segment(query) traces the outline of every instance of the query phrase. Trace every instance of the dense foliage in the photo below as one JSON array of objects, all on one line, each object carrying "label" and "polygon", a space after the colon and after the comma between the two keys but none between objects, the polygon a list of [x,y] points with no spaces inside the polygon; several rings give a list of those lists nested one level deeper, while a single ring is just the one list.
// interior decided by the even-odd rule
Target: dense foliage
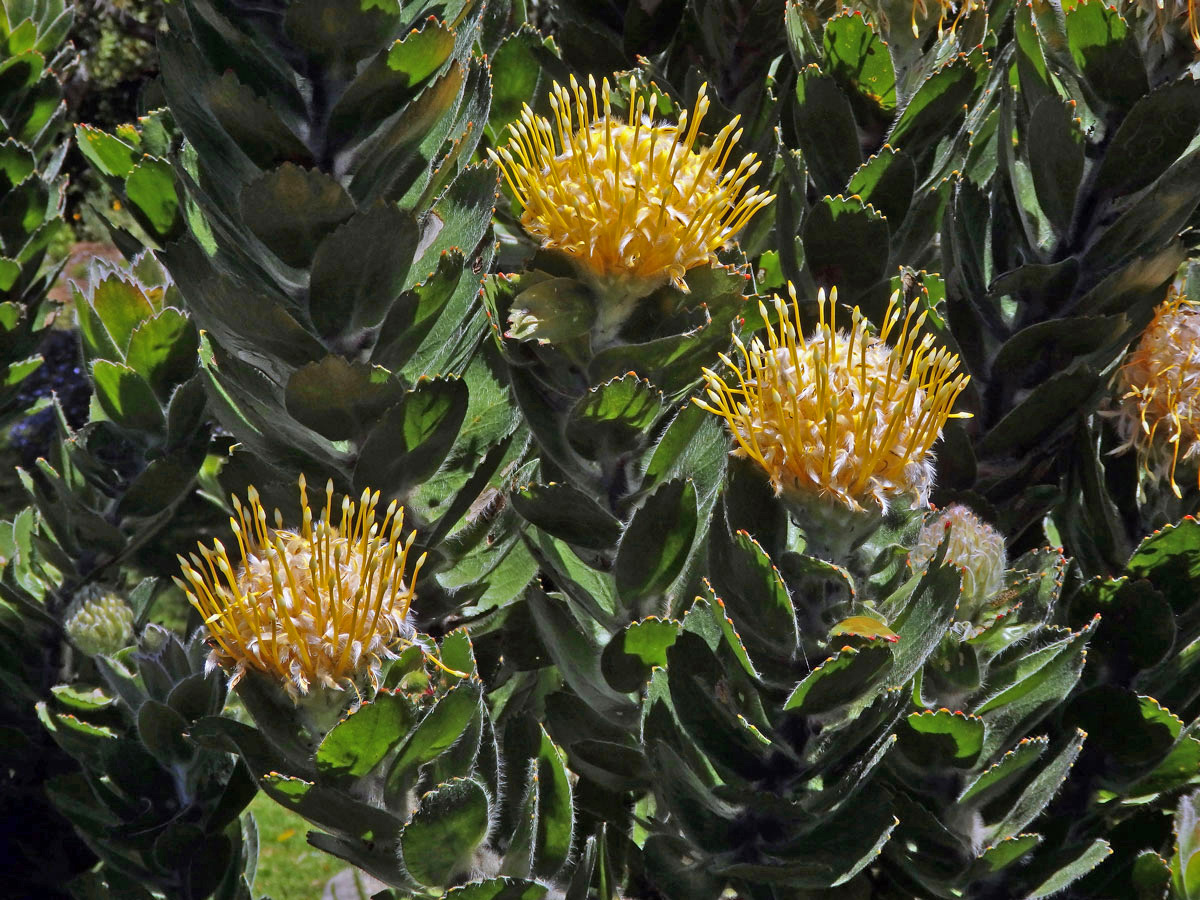
[{"label": "dense foliage", "polygon": [[[20,485],[0,533],[0,862],[17,896],[254,899],[259,833],[247,806],[259,792],[310,822],[309,845],[381,880],[391,900],[817,900],[821,898],[1200,898],[1200,466],[1200,13],[1191,2],[620,0],[185,0],[67,6],[60,0],[0,0],[0,421]],[[95,261],[52,311],[62,245],[100,221],[124,262]],[[71,171],[98,219],[68,216]]]}]

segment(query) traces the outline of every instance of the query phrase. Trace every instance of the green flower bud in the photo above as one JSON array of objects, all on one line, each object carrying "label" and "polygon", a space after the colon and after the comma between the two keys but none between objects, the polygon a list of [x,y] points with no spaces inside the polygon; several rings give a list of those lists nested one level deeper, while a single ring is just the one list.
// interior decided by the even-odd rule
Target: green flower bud
[{"label": "green flower bud", "polygon": [[929,566],[943,541],[947,542],[945,564],[957,566],[962,572],[962,593],[958,606],[958,621],[972,622],[984,605],[1003,588],[1007,559],[1003,536],[966,507],[955,504],[947,507],[926,521],[910,554],[910,563],[916,570]]},{"label": "green flower bud", "polygon": [[80,650],[89,655],[111,655],[131,644],[134,637],[134,613],[122,598],[113,593],[94,588],[85,591],[78,609],[66,622],[65,629],[69,638]]}]

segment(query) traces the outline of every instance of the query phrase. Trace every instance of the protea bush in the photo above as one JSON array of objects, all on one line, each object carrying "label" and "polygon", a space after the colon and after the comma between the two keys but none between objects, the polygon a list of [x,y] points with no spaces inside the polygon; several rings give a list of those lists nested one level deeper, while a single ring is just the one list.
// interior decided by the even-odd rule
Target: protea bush
[{"label": "protea bush", "polygon": [[[264,896],[252,800],[260,794],[307,822],[308,848],[378,880],[391,900],[1020,900],[1184,900],[1200,896],[1200,95],[1196,4],[667,0],[661,3],[180,0],[170,4],[136,122],[74,122],[67,105],[70,13],[61,3],[0,0],[0,412],[13,456],[11,518],[0,523],[0,652],[4,870],[17,896],[252,899]],[[63,159],[92,166],[122,263],[94,262],[49,323],[47,298],[70,232]]]}]

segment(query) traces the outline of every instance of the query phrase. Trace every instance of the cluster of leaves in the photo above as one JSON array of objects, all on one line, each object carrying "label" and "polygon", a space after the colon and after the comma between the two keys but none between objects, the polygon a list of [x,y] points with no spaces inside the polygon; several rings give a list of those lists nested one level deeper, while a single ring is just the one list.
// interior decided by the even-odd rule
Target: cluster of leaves
[{"label": "cluster of leaves", "polygon": [[[72,298],[92,401],[85,423],[70,422],[56,400],[53,446],[21,476],[29,507],[0,529],[0,671],[5,697],[4,815],[30,809],[59,840],[17,844],[24,886],[58,869],[75,896],[254,897],[255,828],[242,811],[256,789],[313,823],[308,842],[385,881],[390,898],[785,898],[1196,897],[1200,766],[1200,525],[1146,489],[1100,413],[1122,355],[1195,247],[1200,105],[1186,41],[1163,48],[1130,15],[1100,2],[965,4],[947,19],[935,4],[837,11],[792,0],[580,3],[179,0],[160,43],[164,107],[116,129],[77,124],[75,146],[124,209],[110,230],[129,267],[97,266]],[[937,502],[966,501],[1001,529],[1016,560],[981,614],[960,609],[960,561],[909,564],[921,511],[892,508],[835,560],[818,555],[815,529],[848,523],[805,521],[748,461],[732,459],[725,425],[688,401],[721,354],[765,325],[756,300],[790,280],[808,300],[826,286],[877,321],[894,290],[924,306],[939,343],[959,353],[974,380],[939,449]],[[637,68],[612,96],[618,115],[659,87],[654,115],[672,120],[704,81],[715,97],[705,132],[742,115],[741,151],[754,150],[776,201],[718,260],[644,296],[624,319],[600,329],[606,296],[563,256],[532,246],[482,149],[499,146],[525,103],[547,112],[550,82]],[[223,498],[252,484],[292,524],[296,475],[350,496],[368,488],[405,505],[429,559],[416,585],[415,638],[363,693],[317,690],[297,704],[262,672],[249,672],[229,705],[221,672],[206,670],[198,616],[178,635],[148,623],[182,600],[167,583],[177,554],[222,531]],[[48,282],[45,248],[62,222],[61,91],[69,16],[59,2],[0,2],[0,211],[0,276],[9,322],[0,360],[12,396],[30,370]],[[65,622],[97,587],[127,598],[137,629],[130,648],[90,654],[66,635]]]}]

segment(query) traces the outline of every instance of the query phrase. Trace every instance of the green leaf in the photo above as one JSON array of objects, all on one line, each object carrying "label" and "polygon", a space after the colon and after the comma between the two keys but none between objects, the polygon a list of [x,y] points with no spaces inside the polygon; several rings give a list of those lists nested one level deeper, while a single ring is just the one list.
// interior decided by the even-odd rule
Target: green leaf
[{"label": "green leaf", "polygon": [[330,132],[346,135],[348,142],[365,138],[387,117],[410,102],[430,76],[439,71],[451,57],[455,44],[454,34],[443,21],[430,16],[389,48],[380,52],[354,80],[335,105],[330,115]]},{"label": "green leaf", "polygon": [[355,213],[354,202],[338,182],[320,171],[304,169],[289,162],[247,184],[242,190],[240,202],[243,219],[251,231],[283,262],[293,267],[306,267],[311,263],[322,240]]},{"label": "green leaf", "polygon": [[[1044,378],[1046,370],[1055,371],[1066,368],[1078,357],[1090,354],[1117,341],[1126,333],[1128,322],[1124,316],[1093,316],[1073,315],[1068,318],[1040,321],[1020,330],[1005,342],[997,353],[994,362],[995,371],[1013,373],[1013,377],[1024,371],[1031,373],[1019,382],[1032,386]],[[994,294],[1005,294],[1010,287],[1009,276],[1033,269],[1046,269],[1058,267],[1025,266],[1000,277],[993,285]],[[1038,293],[1051,295],[1061,286],[1068,293],[1071,285],[1063,284],[1056,279],[1048,281]],[[1075,274],[1071,273],[1065,273],[1073,281]],[[1076,268],[1072,259],[1071,269]]]},{"label": "green leaf", "polygon": [[401,25],[401,8],[397,5],[364,2],[364,0],[300,0],[289,5],[284,20],[284,31],[296,44],[331,67],[348,66],[382,47]]},{"label": "green leaf", "polygon": [[787,840],[783,847],[772,847],[773,853],[761,862],[736,863],[721,866],[717,871],[728,876],[784,885],[789,888],[834,889],[846,884],[877,859],[900,821],[891,813],[893,805],[884,791],[873,795],[862,792],[855,803],[847,805],[819,827]]},{"label": "green leaf", "polygon": [[[414,217],[391,204],[381,203],[355,215],[324,239],[315,252],[309,286],[309,311],[316,328],[321,335],[356,335],[360,330],[378,325],[404,290],[419,239],[419,228]],[[366,252],[368,248],[386,247],[394,248],[387,252]]]},{"label": "green leaf", "polygon": [[133,329],[126,352],[126,364],[144,378],[161,400],[168,400],[175,387],[190,378],[196,370],[199,341],[198,331],[193,321],[183,313],[172,307],[167,307],[152,318],[143,321]]},{"label": "green leaf", "polygon": [[536,827],[536,845],[533,869],[535,874],[550,879],[565,865],[570,854],[574,831],[573,792],[563,753],[550,739],[543,726],[539,726],[540,738],[537,760],[538,817]]},{"label": "green leaf", "polygon": [[109,708],[116,702],[114,698],[106,694],[99,688],[84,690],[82,686],[76,686],[61,684],[51,688],[51,692],[59,703],[71,710],[85,713],[98,711]]},{"label": "green leaf", "polygon": [[608,741],[592,739],[574,740],[570,745],[571,768],[575,772],[612,791],[647,791],[652,784],[647,760],[641,750]]},{"label": "green leaf", "polygon": [[1094,654],[1093,663],[1120,670],[1131,667],[1135,670],[1150,669],[1164,659],[1175,643],[1176,633],[1175,615],[1170,605],[1161,593],[1145,580],[1131,581],[1124,577],[1115,580],[1097,579],[1087,583],[1072,599],[1068,620],[1072,627],[1081,627],[1098,615],[1100,620],[1089,654]]},{"label": "green leaf", "polygon": [[915,189],[916,171],[912,158],[909,154],[885,145],[855,172],[846,188],[846,194],[852,197],[856,196],[864,203],[869,204],[877,210],[894,226],[898,226],[904,219],[912,202]]},{"label": "green leaf", "polygon": [[[1103,270],[1125,262],[1138,255],[1161,252],[1162,246],[1171,243],[1200,203],[1200,147],[1176,162],[1126,210],[1091,243],[1080,260],[1085,271],[1097,266]],[[1140,272],[1132,279],[1135,283],[1147,278],[1150,273]],[[1104,305],[1098,311],[1111,309]]]},{"label": "green leaf", "polygon": [[87,124],[80,124],[75,126],[76,144],[87,160],[103,174],[111,177],[124,178],[132,172],[140,159],[142,154],[134,147],[114,135]]},{"label": "green leaf", "polygon": [[158,401],[148,383],[130,367],[105,360],[98,360],[93,364],[92,372],[97,398],[106,415],[122,426],[155,435],[161,434],[165,426],[165,418]]},{"label": "green leaf", "polygon": [[[432,156],[440,149],[454,118],[453,114],[462,97],[467,74],[456,59],[394,117],[354,151],[349,162],[351,178],[350,192],[360,203],[377,198],[395,201],[412,180],[427,175]],[[426,142],[437,146],[422,146]]]},{"label": "green leaf", "polygon": [[545,594],[535,584],[526,591],[525,598],[542,644],[558,668],[563,679],[587,705],[615,723],[630,726],[636,722],[636,706],[625,697],[608,686],[601,672],[599,651],[592,636],[584,632],[563,603]]},{"label": "green leaf", "polygon": [[433,475],[442,464],[454,443],[464,420],[468,401],[467,387],[460,379],[434,379],[422,381],[398,403],[389,408],[363,444],[355,474],[356,487],[382,490],[385,496],[402,496]]},{"label": "green leaf", "polygon": [[688,402],[678,413],[667,427],[649,459],[642,483],[642,491],[649,492],[672,478],[691,478],[696,486],[700,508],[705,511],[711,508],[723,483],[730,441],[721,420]]},{"label": "green leaf", "polygon": [[[517,119],[525,103],[536,104],[549,92],[550,79],[565,73],[565,66],[555,53],[552,39],[543,37],[535,28],[525,22],[517,31],[506,36],[491,59],[492,89],[492,101],[488,127],[495,143],[503,143],[507,136],[505,128]],[[559,81],[566,87],[567,79],[563,76]]]},{"label": "green leaf", "polygon": [[643,851],[647,872],[654,884],[662,889],[666,896],[708,898],[720,896],[726,880],[694,864],[694,848],[691,842],[678,835],[661,833],[652,833],[647,837]]},{"label": "green leaf", "polygon": [[1138,854],[1133,863],[1129,880],[1138,891],[1136,900],[1160,900],[1168,896],[1171,880],[1171,870],[1168,862],[1152,850],[1145,850]]},{"label": "green leaf", "polygon": [[724,638],[726,644],[745,672],[754,680],[760,680],[760,676],[744,645],[733,621],[729,618],[724,601],[713,594],[711,585],[706,585],[710,594],[709,602],[713,617]]},{"label": "green leaf", "polygon": [[860,120],[866,118],[865,113],[888,114],[896,108],[896,77],[888,47],[864,16],[855,12],[847,11],[828,20],[825,24],[822,39],[826,60],[826,69],[850,98]]},{"label": "green leaf", "polygon": [[1127,797],[1148,797],[1166,791],[1174,791],[1188,785],[1196,784],[1200,779],[1200,741],[1192,737],[1184,737],[1176,744],[1149,774],[1141,778],[1125,791]]},{"label": "green leaf", "polygon": [[803,152],[805,161],[820,193],[831,195],[840,193],[852,174],[863,162],[856,125],[850,101],[833,78],[822,73],[818,66],[810,65],[801,70],[797,78],[794,114],[794,140]]},{"label": "green leaf", "polygon": [[469,866],[475,850],[486,836],[489,822],[489,805],[487,795],[478,783],[469,779],[455,779],[440,786],[421,797],[418,808],[400,834],[400,847],[405,868],[420,883],[429,886],[444,886]]},{"label": "green leaf", "polygon": [[155,458],[131,482],[117,505],[116,514],[120,519],[144,517],[153,520],[180,500],[185,492],[192,488],[203,463],[205,446],[203,442],[195,441],[170,453]]},{"label": "green leaf", "polygon": [[929,145],[957,130],[957,126],[976,90],[979,80],[976,59],[960,54],[925,79],[897,119],[887,139],[887,143],[916,157]]},{"label": "green leaf", "polygon": [[1094,869],[1113,853],[1109,843],[1103,839],[1098,838],[1089,844],[1079,849],[1073,848],[1065,853],[1071,858],[1052,875],[1036,887],[1029,895],[1029,900],[1042,900],[1058,894],[1075,881]]},{"label": "green leaf", "polygon": [[792,599],[782,577],[763,548],[746,531],[739,531],[731,538],[723,524],[718,522],[710,531],[709,542],[710,580],[726,611],[741,635],[755,648],[763,648],[772,656],[791,657],[799,644],[799,634]]},{"label": "green leaf", "polygon": [[[382,324],[371,361],[392,371],[400,371],[424,345],[435,344],[442,335],[435,330],[443,320],[462,314],[462,303],[472,299],[478,288],[461,252],[451,251],[443,255],[436,263],[436,268],[425,280],[404,292],[391,305]],[[450,324],[455,328],[460,323],[456,321]]]},{"label": "green leaf", "polygon": [[[118,274],[114,273],[109,275],[95,287],[89,304],[99,318],[116,348],[123,354],[129,345],[134,329],[155,314],[155,310],[143,291],[135,284],[125,280]],[[103,343],[96,343],[97,350],[103,349]],[[107,357],[116,362],[123,361],[115,357]]]},{"label": "green leaf", "polygon": [[168,705],[148,698],[137,710],[137,732],[144,746],[163,765],[169,767],[188,763],[195,757],[196,748],[184,737],[189,728],[189,722]]},{"label": "green leaf", "polygon": [[92,760],[98,763],[103,744],[118,741],[118,735],[109,727],[92,725],[71,714],[51,712],[44,701],[39,701],[36,705],[38,719],[51,734],[56,743],[70,755],[82,761]]},{"label": "green leaf", "polygon": [[659,487],[633,515],[621,539],[614,565],[614,575],[618,592],[626,605],[632,606],[661,596],[678,576],[690,554],[697,530],[698,521],[695,489],[691,480],[672,480]]},{"label": "green leaf", "polygon": [[0,144],[0,172],[7,180],[10,186],[18,185],[35,172],[36,165],[32,153],[14,140],[10,138]]},{"label": "green leaf", "polygon": [[1095,182],[1095,190],[1117,196],[1133,193],[1149,185],[1171,165],[1188,146],[1200,128],[1200,83],[1193,79],[1181,79],[1158,87],[1137,101],[1116,130],[1101,163]]},{"label": "green leaf", "polygon": [[[880,281],[889,270],[889,254],[890,231],[888,221],[872,207],[857,199],[839,196],[824,198],[812,207],[805,218],[802,233],[807,266],[819,283],[837,285],[840,299],[852,303],[862,291]],[[880,250],[866,257],[860,252],[862,247],[874,247]]]},{"label": "green leaf", "polygon": [[1041,447],[1045,447],[1056,432],[1072,426],[1079,415],[1094,408],[1094,398],[1105,382],[1098,374],[1085,366],[1077,366],[1051,376],[1036,387],[985,434],[979,445],[980,456],[1011,456],[1020,458]]},{"label": "green leaf", "polygon": [[633,372],[590,389],[574,406],[567,421],[566,435],[573,448],[587,459],[606,459],[625,452],[641,443],[662,412],[663,396],[649,381],[640,378]]},{"label": "green leaf", "polygon": [[601,657],[601,667],[607,681],[615,690],[625,693],[637,690],[648,681],[652,667],[667,665],[667,648],[674,644],[679,634],[680,625],[677,621],[660,619],[652,616],[631,623],[613,637],[605,647]]},{"label": "green leaf", "polygon": [[1056,97],[1045,97],[1033,110],[1027,130],[1029,164],[1038,201],[1044,213],[1060,235],[1066,233],[1071,225],[1074,213],[1076,195],[1084,169],[1084,146],[1082,130],[1072,117],[1073,110]]},{"label": "green leaf", "polygon": [[958,798],[959,803],[970,802],[974,805],[979,806],[1011,787],[1022,773],[1039,758],[1048,746],[1048,739],[1044,737],[1022,739],[1014,749],[1007,752],[998,761],[983,772],[973,781],[966,786]]},{"label": "green leaf", "polygon": [[334,441],[357,439],[379,423],[389,408],[405,397],[406,392],[400,379],[381,367],[347,361],[343,356],[331,354],[321,360],[297,369],[288,381],[285,391],[285,401],[288,412],[305,426]]},{"label": "green leaf", "polygon": [[986,849],[980,856],[977,863],[977,871],[982,875],[991,874],[1001,870],[1020,860],[1044,840],[1040,834],[1022,834],[1006,838]]},{"label": "green leaf", "polygon": [[828,712],[850,703],[860,701],[880,683],[882,675],[890,665],[892,658],[891,646],[872,644],[862,648],[843,647],[814,669],[797,685],[784,704],[784,710],[796,710],[806,715],[815,715]]},{"label": "green leaf", "polygon": [[1026,110],[1030,110],[1047,96],[1058,96],[1051,80],[1042,46],[1042,37],[1031,6],[1019,4],[1015,8],[1014,46],[1019,76],[1020,95],[1025,99]]},{"label": "green leaf", "polygon": [[580,282],[572,278],[559,277],[540,281],[522,291],[513,298],[505,337],[517,340],[534,340],[540,344],[554,344],[563,343],[586,334],[590,331],[596,316],[595,298],[591,291]]},{"label": "green leaf", "polygon": [[923,711],[911,714],[905,719],[908,729],[900,731],[899,748],[911,759],[923,766],[935,768],[953,767],[970,768],[976,763],[983,746],[984,723],[980,717],[944,709]]},{"label": "green leaf", "polygon": [[1039,721],[1052,708],[1060,705],[1078,681],[1083,667],[1086,646],[1098,621],[1094,619],[1087,627],[1003,666],[993,666],[989,680],[994,693],[974,709],[975,714],[983,715],[988,726],[985,742],[985,757],[1006,745],[1013,735],[1024,731]]},{"label": "green leaf", "polygon": [[1122,110],[1128,109],[1148,91],[1146,71],[1138,49],[1136,36],[1116,8],[1107,5],[1101,0],[1084,0],[1067,11],[1065,21],[1070,53],[1089,86],[1101,100]]},{"label": "green leaf", "polygon": [[589,495],[566,483],[551,482],[550,484],[531,484],[517,490],[511,496],[514,507],[526,520],[551,535],[576,546],[598,550],[608,549],[616,545],[623,529],[620,520],[604,509]]},{"label": "green leaf", "polygon": [[455,629],[442,639],[440,650],[442,663],[449,668],[470,675],[476,674],[477,666],[472,643],[468,630],[464,627]]},{"label": "green leaf", "polygon": [[162,159],[146,158],[138,164],[128,176],[125,183],[126,196],[131,204],[144,215],[152,227],[152,234],[161,237],[173,236],[182,226],[182,217],[179,207],[179,200],[176,192],[174,171],[169,163]]},{"label": "green leaf", "polygon": [[1195,792],[1180,799],[1174,819],[1175,850],[1170,862],[1172,886],[1177,897],[1189,900],[1200,897],[1200,813],[1200,792]]},{"label": "green leaf", "polygon": [[362,704],[334,727],[324,738],[317,750],[315,760],[318,770],[330,774],[355,778],[366,776],[377,765],[406,737],[416,718],[412,704],[401,694],[380,690],[374,700]]},{"label": "green leaf", "polygon": [[989,828],[989,838],[993,841],[1015,836],[1044,811],[1067,777],[1082,748],[1087,735],[1077,728],[1073,736],[1052,759],[1045,764],[999,821]]},{"label": "green leaf", "polygon": [[442,20],[431,17],[420,24],[388,49],[387,62],[390,70],[403,76],[408,86],[417,85],[425,81],[445,64],[455,46],[455,32]]},{"label": "green leaf", "polygon": [[614,588],[612,575],[607,572],[602,572],[589,565],[564,542],[546,533],[539,533],[534,541],[528,541],[532,554],[558,587],[567,595],[573,606],[587,610],[589,616],[599,622],[608,623],[620,607]]},{"label": "green leaf", "polygon": [[672,748],[661,742],[649,747],[656,777],[657,791],[680,828],[693,844],[703,850],[715,853],[723,852],[731,846],[731,830],[739,813],[738,809],[715,796],[710,786],[702,781]]},{"label": "green leaf", "polygon": [[479,711],[480,699],[480,686],[474,682],[461,682],[453,687],[434,705],[410,734],[388,772],[388,793],[392,793],[415,768],[434,759],[453,745]]},{"label": "green leaf", "polygon": [[1167,599],[1176,613],[1183,614],[1192,608],[1200,581],[1200,522],[1190,515],[1175,524],[1166,524],[1145,538],[1134,552],[1125,568],[1130,576],[1144,578],[1151,582]]},{"label": "green leaf", "polygon": [[891,685],[903,685],[913,676],[939,644],[948,629],[961,594],[960,573],[952,566],[943,565],[935,569],[931,567],[923,576],[916,576],[900,588],[886,603],[890,606],[897,605],[900,598],[904,598],[904,605],[888,624],[898,637],[894,647],[895,664],[888,677]]},{"label": "green leaf", "polygon": [[309,166],[316,165],[311,151],[284,122],[279,110],[258,93],[265,86],[252,80],[244,82],[231,70],[227,70],[220,77],[208,80],[203,87],[203,98],[219,126],[259,169],[269,170],[282,163],[288,162]]}]

